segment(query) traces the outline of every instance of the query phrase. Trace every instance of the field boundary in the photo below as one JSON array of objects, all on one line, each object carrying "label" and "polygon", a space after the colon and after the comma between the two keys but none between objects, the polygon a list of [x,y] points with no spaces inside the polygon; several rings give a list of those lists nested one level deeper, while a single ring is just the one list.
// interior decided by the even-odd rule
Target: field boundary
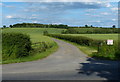
[{"label": "field boundary", "polygon": [[[55,44],[52,48],[46,49],[46,51],[40,53],[36,53],[34,56],[30,56],[22,58],[19,58],[15,59],[2,62],[2,64],[6,64],[17,63],[28,62],[33,61],[37,60],[35,61],[46,58],[47,57],[58,50],[59,47],[55,41]],[[0,62],[0,64],[1,64],[1,63]]]}]

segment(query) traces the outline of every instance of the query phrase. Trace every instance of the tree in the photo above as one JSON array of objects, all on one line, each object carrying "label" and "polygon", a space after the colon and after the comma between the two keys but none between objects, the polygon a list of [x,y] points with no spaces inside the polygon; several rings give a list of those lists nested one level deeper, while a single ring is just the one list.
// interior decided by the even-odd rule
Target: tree
[{"label": "tree", "polygon": [[44,35],[48,35],[48,31],[44,31],[43,34]]},{"label": "tree", "polygon": [[14,26],[11,25],[8,27],[12,28]]},{"label": "tree", "polygon": [[3,25],[3,28],[6,28],[6,25]]},{"label": "tree", "polygon": [[63,30],[62,29],[61,34],[65,34],[65,31]]},{"label": "tree", "polygon": [[85,25],[85,27],[88,27],[88,25]]},{"label": "tree", "polygon": [[93,27],[92,24],[91,27]]},{"label": "tree", "polygon": [[115,24],[114,26],[113,24],[112,28],[116,28]]}]

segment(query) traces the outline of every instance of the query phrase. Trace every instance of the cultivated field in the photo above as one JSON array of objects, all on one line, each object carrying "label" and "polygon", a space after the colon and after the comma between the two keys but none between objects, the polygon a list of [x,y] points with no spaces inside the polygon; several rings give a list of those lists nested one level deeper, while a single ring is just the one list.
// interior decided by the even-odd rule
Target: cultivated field
[{"label": "cultivated field", "polygon": [[52,28],[8,28],[3,30],[5,31],[3,32],[14,32],[18,31],[16,32],[29,33],[33,33],[31,34],[35,33],[36,35],[36,33],[40,34],[44,33],[42,32],[46,30],[49,32],[47,33],[52,33],[57,34],[55,33],[60,34],[62,30],[63,30],[65,29]]},{"label": "cultivated field", "polygon": [[31,39],[33,43],[45,41],[44,42],[52,43],[53,42],[49,37],[45,36],[43,36],[43,33],[46,29],[48,32],[49,33],[53,33],[57,34],[55,33],[60,34],[63,29],[49,28],[7,28],[9,29],[5,29],[1,32],[5,33],[3,32],[11,32],[24,33],[30,35]]},{"label": "cultivated field", "polygon": [[88,37],[94,39],[101,40],[105,40],[109,39],[118,40],[118,34],[69,34],[67,35],[78,36],[83,36]]},{"label": "cultivated field", "polygon": [[[57,46],[55,42],[49,37],[47,36],[43,36],[43,32],[46,31],[48,31],[48,33],[53,34],[61,34],[62,31],[66,29],[51,28],[5,28],[7,29],[3,29],[2,32],[5,33],[14,32],[26,34],[30,35],[30,38],[33,44],[36,43],[41,42],[45,42],[47,45],[52,46]],[[118,40],[118,34],[62,34],[65,35],[79,36],[83,36],[88,37],[93,39],[102,40],[112,39],[116,41]],[[90,48],[92,47],[83,46],[79,46],[77,45],[80,50],[89,55],[90,54],[95,51],[96,53],[96,49]],[[40,56],[42,56],[43,57],[37,57],[41,55],[39,55],[39,54],[35,56],[34,59],[35,60],[39,58],[39,59],[44,57],[44,54]],[[21,61],[28,61],[33,60],[33,56],[32,58],[30,57],[31,58],[26,58],[23,60]],[[55,50],[58,48],[56,47],[53,49]],[[53,52],[53,50],[49,51],[49,52]],[[49,55],[49,54],[47,51],[47,55]],[[17,62],[18,62],[18,60],[14,60]],[[38,47],[37,52],[39,49]],[[9,61],[8,62],[9,64]]]},{"label": "cultivated field", "polygon": [[[35,50],[36,51],[32,51],[37,55],[26,57],[28,58],[23,58],[19,59],[11,60],[4,61],[3,63],[14,63],[18,62],[33,61],[34,60],[41,59],[49,55],[51,55],[49,54],[55,51],[56,51],[58,46],[57,45],[51,38],[47,36],[43,36],[43,32],[46,30],[49,32],[47,33],[56,33],[60,34],[63,29],[61,29],[49,28],[51,29],[47,28],[49,29],[45,28],[6,28],[8,29],[3,29],[2,32],[5,33],[15,33],[13,32],[17,33],[21,33],[25,34],[30,35],[30,38],[33,44],[32,45]],[[50,47],[51,46],[53,47],[49,49],[46,51],[45,49],[46,52],[43,51],[42,53],[40,52],[41,48],[43,50],[43,48],[41,47],[46,45],[42,44],[38,44],[38,42],[43,42],[48,46]],[[42,45],[42,46],[38,46],[38,45]]]}]

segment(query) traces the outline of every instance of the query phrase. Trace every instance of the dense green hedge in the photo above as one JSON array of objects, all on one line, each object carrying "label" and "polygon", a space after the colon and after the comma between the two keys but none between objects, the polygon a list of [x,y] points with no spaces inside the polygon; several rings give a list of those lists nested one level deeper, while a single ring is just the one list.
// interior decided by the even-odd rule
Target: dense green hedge
[{"label": "dense green hedge", "polygon": [[81,36],[75,36],[67,35],[53,34],[49,34],[47,35],[53,37],[66,40],[77,43],[81,45],[92,46],[96,46],[100,43],[104,41],[100,40],[94,40],[90,38]]},{"label": "dense green hedge", "polygon": [[120,51],[118,49],[118,45],[116,41],[114,44],[115,45],[109,45],[103,44],[105,45],[100,46],[100,48],[99,52],[95,53],[92,54],[93,57],[98,57],[104,59],[118,60],[120,60]]},{"label": "dense green hedge", "polygon": [[119,60],[120,60],[120,51],[118,49],[118,45],[117,41],[113,43],[115,44],[113,45],[108,46],[106,43],[106,41],[98,40],[96,40],[89,38],[81,36],[75,36],[67,35],[53,34],[48,34],[48,36],[49,36],[61,39],[68,40],[68,41],[76,43],[82,45],[93,47],[97,49],[98,47],[99,49],[100,50],[96,53],[94,53],[90,56],[95,57],[97,57],[106,59]]},{"label": "dense green hedge", "polygon": [[68,28],[67,30],[62,32],[62,34],[105,34],[118,33],[118,28]]},{"label": "dense green hedge", "polygon": [[31,48],[31,44],[30,37],[27,35],[19,33],[3,33],[2,36],[2,56],[3,62],[5,60],[12,59],[20,57],[28,56],[30,52]]}]

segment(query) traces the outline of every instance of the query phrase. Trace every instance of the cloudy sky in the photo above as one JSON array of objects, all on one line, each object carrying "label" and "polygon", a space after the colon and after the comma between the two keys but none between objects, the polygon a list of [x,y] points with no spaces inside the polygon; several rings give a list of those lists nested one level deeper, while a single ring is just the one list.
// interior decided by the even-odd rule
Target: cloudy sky
[{"label": "cloudy sky", "polygon": [[0,4],[2,7],[2,25],[8,25],[18,23],[24,23],[22,22],[31,23],[35,23],[52,24],[65,24],[73,26],[83,26],[86,24],[96,26],[100,26],[109,27],[113,25],[119,25],[117,24],[118,18],[118,2],[2,2]]}]

